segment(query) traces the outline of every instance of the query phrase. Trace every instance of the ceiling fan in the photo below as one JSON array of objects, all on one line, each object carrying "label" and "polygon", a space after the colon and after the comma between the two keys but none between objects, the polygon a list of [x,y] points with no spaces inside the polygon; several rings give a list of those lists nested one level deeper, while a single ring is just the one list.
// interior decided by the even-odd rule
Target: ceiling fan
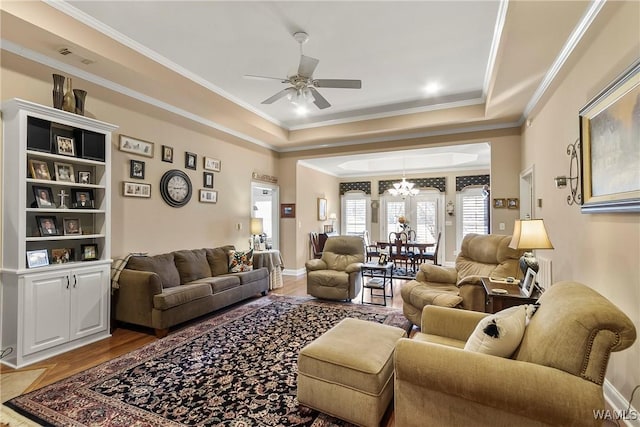
[{"label": "ceiling fan", "polygon": [[253,75],[245,75],[244,78],[249,78],[265,80],[278,80],[282,83],[291,85],[265,100],[260,103],[265,104],[270,104],[286,96],[291,102],[302,107],[313,102],[320,109],[328,108],[332,105],[318,92],[316,88],[330,88],[361,89],[361,80],[333,79],[313,79],[313,73],[320,60],[302,54],[302,44],[306,43],[309,39],[308,33],[302,32],[297,32],[293,34],[294,39],[300,44],[300,62],[298,68],[297,73],[286,78],[269,77]]}]

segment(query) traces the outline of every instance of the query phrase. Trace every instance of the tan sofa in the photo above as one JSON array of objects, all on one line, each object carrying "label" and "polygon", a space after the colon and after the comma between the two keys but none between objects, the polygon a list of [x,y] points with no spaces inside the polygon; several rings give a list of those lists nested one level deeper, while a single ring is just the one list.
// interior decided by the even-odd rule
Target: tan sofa
[{"label": "tan sofa", "polygon": [[209,249],[182,250],[148,257],[131,257],[120,275],[118,282],[118,290],[114,297],[114,314],[117,321],[154,328],[158,337],[166,336],[170,327],[227,306],[258,294],[266,295],[269,288],[268,270],[263,268],[237,273],[229,273],[229,265],[228,250],[234,250],[233,245]]},{"label": "tan sofa", "polygon": [[630,319],[609,301],[591,288],[575,282],[561,282],[552,286],[539,299],[540,306],[525,329],[523,340],[511,359],[463,350],[466,341],[485,314],[476,312],[433,306],[424,307],[421,331],[412,340],[400,339],[395,350],[395,423],[396,427],[425,426],[459,426],[466,425],[494,427],[505,426],[599,426],[603,421],[594,419],[594,410],[605,409],[602,385],[611,351],[620,351],[632,345],[636,338],[636,330]]},{"label": "tan sofa", "polygon": [[414,324],[419,325],[423,308],[427,305],[435,305],[449,307],[455,307],[484,312],[485,298],[485,293],[480,280],[481,277],[497,277],[504,278],[508,277],[521,278],[522,274],[519,268],[519,259],[524,252],[508,248],[512,236],[491,234],[487,235],[467,234],[462,241],[461,248],[454,267],[446,267],[429,264],[422,264],[414,280],[407,283],[402,287],[401,292],[403,303],[403,314]]},{"label": "tan sofa", "polygon": [[307,293],[318,298],[334,300],[351,300],[360,292],[362,283],[360,268],[365,258],[364,239],[359,236],[332,236],[326,240],[321,259],[312,259],[305,263],[307,275]]}]

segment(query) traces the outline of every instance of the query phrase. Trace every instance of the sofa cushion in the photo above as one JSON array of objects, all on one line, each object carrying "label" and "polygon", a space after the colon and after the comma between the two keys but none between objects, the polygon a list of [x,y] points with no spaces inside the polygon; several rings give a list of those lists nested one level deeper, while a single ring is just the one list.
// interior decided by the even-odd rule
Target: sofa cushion
[{"label": "sofa cushion", "polygon": [[236,249],[233,245],[227,245],[222,247],[212,248],[206,249],[206,254],[207,260],[209,264],[212,276],[218,276],[223,275],[228,273],[229,271],[228,251]]},{"label": "sofa cushion", "polygon": [[268,269],[263,267],[264,268],[258,268],[250,271],[246,271],[238,273],[233,273],[229,276],[238,277],[241,284],[245,284],[264,279],[268,277],[269,275]]},{"label": "sofa cushion", "polygon": [[212,291],[210,285],[207,283],[193,283],[195,284],[182,285],[163,290],[162,294],[154,295],[153,299],[154,307],[159,310],[165,310],[185,304],[191,301],[211,295]]},{"label": "sofa cushion", "polygon": [[483,318],[478,324],[464,346],[464,350],[477,352],[502,357],[509,357],[516,351],[522,340],[525,331],[527,312],[527,305],[521,305],[505,309],[493,315]]},{"label": "sofa cushion", "polygon": [[207,259],[205,249],[196,249],[194,250],[182,250],[174,252],[175,263],[180,276],[181,283],[185,284],[199,279],[209,277],[211,276],[211,271]]},{"label": "sofa cushion", "polygon": [[253,270],[253,250],[246,251],[228,250],[229,266],[229,272],[235,273],[249,271]]},{"label": "sofa cushion", "polygon": [[177,268],[174,262],[174,253],[168,253],[152,256],[134,256],[129,259],[126,266],[127,269],[141,271],[147,271],[155,273],[159,276],[163,288],[168,288],[180,285],[181,279]]}]

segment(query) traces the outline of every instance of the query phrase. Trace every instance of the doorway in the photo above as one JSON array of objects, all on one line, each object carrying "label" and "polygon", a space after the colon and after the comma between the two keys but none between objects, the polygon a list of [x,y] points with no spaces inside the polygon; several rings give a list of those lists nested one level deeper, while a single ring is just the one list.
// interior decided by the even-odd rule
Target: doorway
[{"label": "doorway", "polygon": [[270,244],[273,249],[279,249],[279,185],[260,182],[251,182],[251,217],[263,219],[263,231],[266,235],[268,245]]},{"label": "doorway", "polygon": [[520,219],[528,219],[535,218],[534,213],[534,167],[533,165],[520,173]]}]

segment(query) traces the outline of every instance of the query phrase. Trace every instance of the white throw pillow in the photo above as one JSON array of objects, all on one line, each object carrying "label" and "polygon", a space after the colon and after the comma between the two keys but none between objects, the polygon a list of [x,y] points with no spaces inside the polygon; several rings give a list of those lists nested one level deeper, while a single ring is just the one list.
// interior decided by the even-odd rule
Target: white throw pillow
[{"label": "white throw pillow", "polygon": [[502,357],[510,357],[515,351],[521,343],[525,330],[527,314],[527,305],[522,305],[506,309],[485,318],[480,321],[467,341],[465,345],[464,350],[477,352]]}]

